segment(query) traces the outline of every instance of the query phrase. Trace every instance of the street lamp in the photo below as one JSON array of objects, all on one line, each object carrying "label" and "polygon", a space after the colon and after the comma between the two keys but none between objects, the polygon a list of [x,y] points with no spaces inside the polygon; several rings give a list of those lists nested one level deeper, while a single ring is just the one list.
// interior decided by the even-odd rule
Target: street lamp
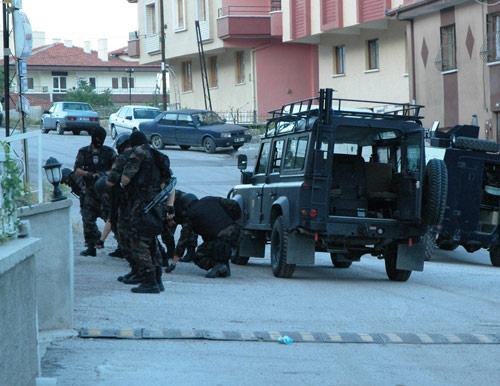
[{"label": "street lamp", "polygon": [[129,75],[128,83],[129,93],[129,104],[132,104],[131,92],[132,84],[131,86],[132,76],[133,72],[134,74],[134,70],[133,68],[129,68],[125,70]]},{"label": "street lamp", "polygon": [[46,162],[43,167],[45,170],[48,181],[54,186],[54,189],[52,202],[61,200],[66,199],[61,190],[59,184],[62,178],[61,168],[62,164],[54,158],[50,157]]}]

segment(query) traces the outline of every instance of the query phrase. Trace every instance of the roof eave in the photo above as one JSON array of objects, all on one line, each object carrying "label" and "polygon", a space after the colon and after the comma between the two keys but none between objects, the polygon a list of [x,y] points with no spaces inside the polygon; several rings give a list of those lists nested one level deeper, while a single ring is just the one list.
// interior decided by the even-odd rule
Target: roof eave
[{"label": "roof eave", "polygon": [[436,12],[446,8],[452,7],[466,2],[469,0],[421,0],[421,1],[396,8],[388,12],[387,16],[393,19],[404,20],[409,20],[421,16]]}]

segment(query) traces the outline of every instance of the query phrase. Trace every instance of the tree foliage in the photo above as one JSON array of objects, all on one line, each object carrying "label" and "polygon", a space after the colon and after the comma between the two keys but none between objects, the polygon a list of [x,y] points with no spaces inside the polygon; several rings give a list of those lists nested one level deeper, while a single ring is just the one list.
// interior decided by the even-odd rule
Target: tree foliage
[{"label": "tree foliage", "polygon": [[111,97],[111,89],[106,89],[103,93],[97,94],[94,88],[89,85],[86,81],[80,81],[77,89],[67,92],[66,97],[63,99],[66,101],[85,102],[95,107],[99,107],[112,106],[113,104]]}]

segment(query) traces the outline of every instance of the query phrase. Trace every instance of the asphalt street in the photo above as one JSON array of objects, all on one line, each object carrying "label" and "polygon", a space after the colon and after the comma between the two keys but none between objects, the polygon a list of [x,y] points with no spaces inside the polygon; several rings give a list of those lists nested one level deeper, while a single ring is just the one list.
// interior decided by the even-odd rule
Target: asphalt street
[{"label": "asphalt street", "polygon": [[[298,267],[292,279],[277,279],[271,273],[268,250],[264,259],[251,259],[247,266],[232,266],[232,276],[224,279],[206,279],[203,271],[192,264],[180,263],[173,273],[163,276],[166,291],[160,294],[142,295],[131,293],[128,286],[116,281],[116,276],[128,272],[125,260],[106,256],[117,246],[111,237],[95,259],[78,255],[84,248],[77,205],[74,205],[75,298],[74,319],[75,336],[56,339],[43,347],[42,376],[57,378],[59,385],[234,385],[324,384],[329,385],[497,385],[500,378],[499,345],[493,337],[500,334],[500,300],[496,294],[500,281],[500,269],[491,266],[486,250],[468,254],[461,248],[454,252],[437,251],[432,261],[426,264],[424,272],[414,272],[407,283],[390,282],[386,276],[383,261],[367,256],[347,270],[333,268],[328,254],[317,253],[315,266]],[[169,146],[165,151],[169,155],[179,188],[200,195],[225,195],[230,188],[239,182],[239,172],[236,167],[236,152],[227,150],[210,155],[199,149],[185,151]],[[91,142],[88,136],[58,135],[51,133],[43,137],[44,159],[54,155],[66,166],[72,166],[78,148]],[[184,331],[185,338],[169,339],[130,339],[126,330],[151,331],[170,329]],[[96,331],[118,331],[119,338],[82,338],[77,335],[81,328]],[[289,345],[280,344],[271,338],[286,334],[305,337]],[[256,336],[256,332],[269,338],[245,341],[217,338],[231,335]],[[321,342],[317,339],[308,343],[307,337],[320,335],[340,338]],[[189,339],[190,330],[202,334],[196,339]],[[346,343],[349,337],[360,337],[359,343]],[[41,338],[49,342],[52,334],[44,334]],[[464,336],[475,337],[469,342]]]}]

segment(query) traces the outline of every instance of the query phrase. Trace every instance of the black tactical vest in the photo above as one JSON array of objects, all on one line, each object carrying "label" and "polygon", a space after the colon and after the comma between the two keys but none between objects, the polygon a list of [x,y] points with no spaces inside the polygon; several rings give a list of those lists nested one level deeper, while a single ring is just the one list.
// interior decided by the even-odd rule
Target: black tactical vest
[{"label": "black tactical vest", "polygon": [[99,151],[94,153],[90,145],[82,149],[84,154],[84,170],[89,171],[95,173],[100,171],[104,172],[111,169],[113,160],[114,152],[112,148],[103,145],[99,150]]},{"label": "black tactical vest", "polygon": [[132,180],[132,182],[135,192],[141,195],[144,194],[150,195],[151,193],[155,193],[160,191],[160,178],[161,174],[159,169],[154,161],[153,155],[151,151],[147,145],[142,145],[144,149],[148,155],[148,157],[142,160],[139,170]]},{"label": "black tactical vest", "polygon": [[234,223],[230,216],[226,212],[223,207],[219,202],[219,197],[208,196],[203,198],[191,206],[187,213],[193,224],[194,231],[205,239],[208,240],[212,240],[216,239],[219,232],[228,226]]}]

